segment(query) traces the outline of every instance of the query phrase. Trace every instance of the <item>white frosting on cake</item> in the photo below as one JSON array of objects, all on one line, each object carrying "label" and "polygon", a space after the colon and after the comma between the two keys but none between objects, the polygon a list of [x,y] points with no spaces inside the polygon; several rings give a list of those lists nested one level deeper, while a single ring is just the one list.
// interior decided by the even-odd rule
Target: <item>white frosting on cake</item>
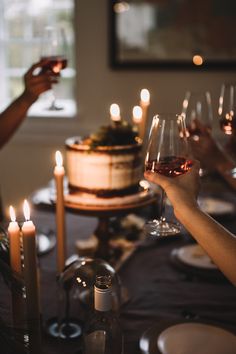
[{"label": "white frosting on cake", "polygon": [[87,146],[82,147],[78,143],[78,149],[74,148],[74,144],[71,149],[67,144],[67,173],[69,185],[75,187],[89,191],[110,190],[108,191],[116,190],[120,190],[134,186],[138,183],[141,177],[142,170],[140,154],[141,154],[141,150],[134,145],[123,147],[105,147],[94,150],[88,150]]}]

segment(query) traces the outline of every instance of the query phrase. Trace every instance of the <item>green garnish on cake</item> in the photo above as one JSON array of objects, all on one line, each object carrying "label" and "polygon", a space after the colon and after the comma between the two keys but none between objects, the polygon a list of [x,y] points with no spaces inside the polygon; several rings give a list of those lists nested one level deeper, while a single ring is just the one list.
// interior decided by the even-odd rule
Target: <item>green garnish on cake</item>
[{"label": "green garnish on cake", "polygon": [[91,134],[84,142],[89,145],[92,149],[101,146],[113,146],[134,145],[140,142],[137,134],[137,130],[131,124],[124,120],[120,120],[122,121],[116,122],[110,125],[101,126],[97,132]]}]

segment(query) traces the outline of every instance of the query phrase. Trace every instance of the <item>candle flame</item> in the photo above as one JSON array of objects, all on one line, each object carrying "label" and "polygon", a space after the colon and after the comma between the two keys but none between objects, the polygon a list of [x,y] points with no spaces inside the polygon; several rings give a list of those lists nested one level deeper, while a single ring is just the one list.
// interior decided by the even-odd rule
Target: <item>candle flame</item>
[{"label": "candle flame", "polygon": [[13,206],[10,206],[9,209],[10,218],[12,222],[15,222],[16,220],[15,210],[14,210]]},{"label": "candle flame", "polygon": [[63,160],[62,155],[60,151],[56,151],[55,155],[56,165],[59,167],[61,167],[63,163]]},{"label": "candle flame", "polygon": [[29,204],[25,198],[23,205],[23,210],[24,216],[26,221],[30,220],[30,209]]},{"label": "candle flame", "polygon": [[144,103],[149,104],[150,100],[150,94],[148,90],[149,89],[145,89],[145,88],[141,90],[140,95],[141,101]]},{"label": "candle flame", "polygon": [[120,109],[118,104],[114,103],[113,104],[112,103],[110,107],[110,111],[111,119],[114,121],[120,121],[121,117],[120,119]]},{"label": "candle flame", "polygon": [[142,119],[142,110],[140,106],[134,106],[133,109],[133,119],[134,123],[140,123],[140,122]]}]

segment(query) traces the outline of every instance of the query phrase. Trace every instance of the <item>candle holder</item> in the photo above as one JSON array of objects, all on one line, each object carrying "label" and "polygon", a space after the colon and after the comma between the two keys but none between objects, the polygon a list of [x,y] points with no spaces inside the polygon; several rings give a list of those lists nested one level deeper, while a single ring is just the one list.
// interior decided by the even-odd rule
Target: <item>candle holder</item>
[{"label": "candle holder", "polygon": [[58,312],[57,317],[49,320],[46,326],[47,333],[51,336],[63,340],[69,340],[78,339],[82,334],[83,323],[93,308],[93,289],[97,275],[108,275],[112,277],[113,291],[113,307],[117,311],[121,303],[120,282],[114,269],[106,262],[100,259],[84,258],[81,257],[65,268],[58,278],[59,297],[58,302]]}]

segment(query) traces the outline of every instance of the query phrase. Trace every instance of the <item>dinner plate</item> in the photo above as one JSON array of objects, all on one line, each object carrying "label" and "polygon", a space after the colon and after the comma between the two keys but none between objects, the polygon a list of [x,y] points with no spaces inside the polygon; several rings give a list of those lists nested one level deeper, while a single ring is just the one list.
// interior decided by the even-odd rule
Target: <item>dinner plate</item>
[{"label": "dinner plate", "polygon": [[199,244],[192,244],[191,245],[187,245],[179,248],[180,249],[175,250],[175,255],[179,261],[185,264],[190,266],[195,267],[202,269],[217,269],[217,266],[213,263],[211,259]]},{"label": "dinner plate", "polygon": [[162,354],[232,354],[236,354],[236,336],[232,333],[218,327],[210,325],[198,323],[183,323],[176,325],[172,326],[163,331],[159,336],[157,340],[157,346],[159,350]]},{"label": "dinner plate", "polygon": [[213,216],[219,216],[228,215],[234,213],[235,209],[234,204],[228,201],[211,197],[199,197],[198,202],[201,209],[208,214],[209,214]]}]

